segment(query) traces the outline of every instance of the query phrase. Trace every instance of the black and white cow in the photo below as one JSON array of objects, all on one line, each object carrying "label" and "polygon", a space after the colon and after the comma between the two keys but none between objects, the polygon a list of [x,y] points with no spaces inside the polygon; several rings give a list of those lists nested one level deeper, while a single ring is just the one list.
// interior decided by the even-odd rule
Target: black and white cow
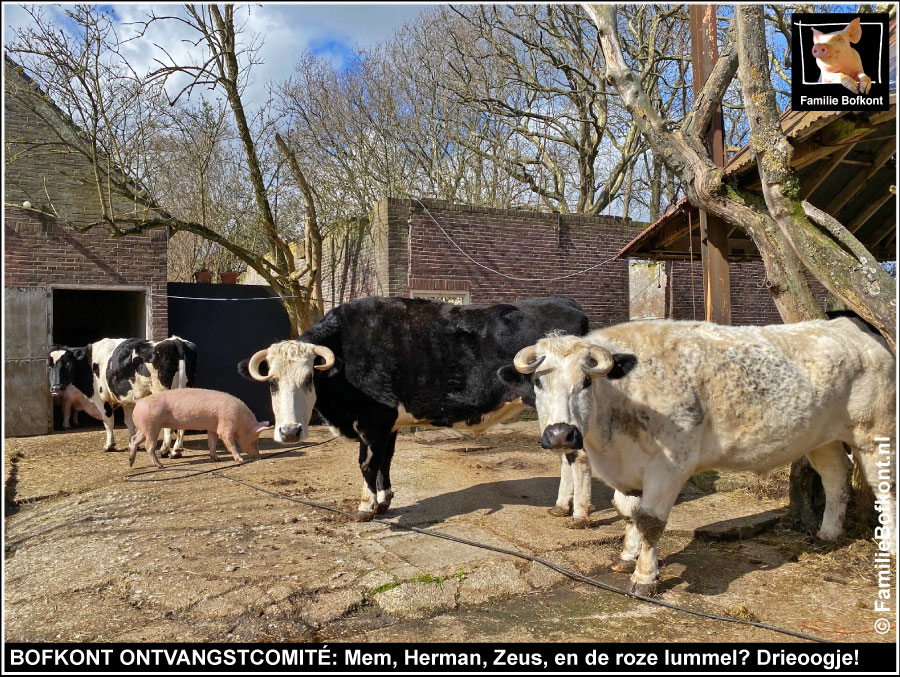
[{"label": "black and white cow", "polygon": [[[115,450],[113,411],[122,406],[130,437],[135,434],[131,414],[137,400],[150,394],[169,389],[193,386],[197,361],[197,349],[192,342],[174,336],[158,342],[141,339],[106,338],[78,348],[61,348],[50,353],[50,372],[51,394],[58,393],[73,384],[99,409],[106,431],[105,451]],[[183,445],[183,431],[179,431],[172,453],[173,457],[179,456]],[[171,431],[166,431],[162,449],[167,452],[171,442]]]},{"label": "black and white cow", "polygon": [[840,534],[848,496],[849,460],[842,444],[848,445],[880,503],[890,541],[896,534],[892,475],[896,425],[895,359],[883,338],[857,319],[843,318],[758,327],[729,327],[709,323],[660,320],[637,321],[597,330],[583,337],[545,338],[522,350],[513,361],[518,371],[531,377],[542,432],[541,446],[550,449],[583,448],[595,473],[615,490],[614,505],[627,523],[619,570],[634,567],[632,591],[651,593],[658,576],[658,540],[681,489],[692,474],[708,469],[732,469],[762,472],[806,456],[822,478],[827,500],[819,537],[831,541]]},{"label": "black and white cow", "polygon": [[269,383],[275,420],[274,440],[282,444],[306,437],[313,407],[342,436],[359,440],[359,464],[364,478],[363,495],[356,518],[362,522],[388,510],[393,494],[389,473],[398,429],[404,426],[443,426],[480,432],[517,414],[527,402],[503,384],[496,374],[521,348],[552,332],[582,334],[588,330],[588,319],[577,302],[561,296],[494,305],[457,305],[422,299],[371,297],[346,303],[334,309],[295,341],[278,342],[237,366],[244,376]]}]

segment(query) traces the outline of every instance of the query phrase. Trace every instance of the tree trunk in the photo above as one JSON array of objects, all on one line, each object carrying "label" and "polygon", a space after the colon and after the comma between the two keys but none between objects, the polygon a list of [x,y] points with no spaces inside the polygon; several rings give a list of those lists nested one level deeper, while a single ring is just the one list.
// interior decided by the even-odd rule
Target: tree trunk
[{"label": "tree trunk", "polygon": [[651,224],[659,218],[662,192],[663,188],[662,184],[663,178],[663,165],[654,159],[651,180],[651,193],[649,205],[649,217]]},{"label": "tree trunk", "polygon": [[[804,266],[830,291],[861,317],[876,326],[896,353],[896,284],[878,262],[852,234],[831,216],[801,201],[799,177],[790,165],[794,150],[781,128],[774,90],[769,76],[763,7],[758,5],[741,5],[736,15],[737,37],[743,94],[751,130],[750,144],[756,156],[766,206],[776,225]],[[807,214],[816,219],[818,225],[811,222]]]},{"label": "tree trunk", "polygon": [[[612,5],[588,5],[584,7],[597,26],[608,77],[660,161],[680,179],[691,204],[742,228],[756,245],[765,265],[768,285],[783,321],[792,322],[824,316],[807,283],[804,266],[853,310],[877,326],[894,348],[896,318],[894,304],[896,285],[865,250],[841,225],[826,215],[813,216],[846,250],[808,221],[811,206],[799,203],[797,175],[790,170],[791,147],[781,131],[769,74],[760,6],[740,6],[736,20],[740,38],[727,40],[717,63],[679,129],[673,129],[658,113],[624,59],[617,31],[616,11]],[[756,154],[763,186],[763,198],[747,191],[737,191],[722,182],[722,172],[712,163],[701,139],[739,64],[742,69],[741,81],[751,127],[751,146]],[[799,515],[808,522],[817,504],[812,480],[802,477],[801,464],[795,471],[792,500]]]},{"label": "tree trunk", "polygon": [[[896,316],[893,308],[894,294],[893,286],[879,279],[888,275],[843,226],[830,216],[800,201],[800,182],[791,165],[793,150],[781,128],[774,92],[768,73],[763,10],[761,6],[739,6],[736,18],[739,58],[741,66],[741,82],[751,130],[751,146],[756,156],[766,205],[776,224],[800,260],[831,291],[861,316],[876,325],[894,349]],[[792,464],[790,518],[807,531],[815,531],[821,522],[824,506],[824,493],[821,480],[805,458]],[[855,468],[852,504],[858,517],[865,518],[863,505],[871,505],[867,492],[860,492],[859,469]],[[849,253],[809,221],[808,213],[848,247]]]}]

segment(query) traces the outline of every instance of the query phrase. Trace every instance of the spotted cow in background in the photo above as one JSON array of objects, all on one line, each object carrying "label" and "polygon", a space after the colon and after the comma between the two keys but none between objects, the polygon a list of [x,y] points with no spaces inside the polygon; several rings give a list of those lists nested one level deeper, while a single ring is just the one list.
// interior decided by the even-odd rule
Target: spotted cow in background
[{"label": "spotted cow in background", "polygon": [[[50,364],[51,395],[62,392],[72,384],[85,395],[99,410],[106,430],[105,452],[115,450],[113,411],[122,406],[130,437],[135,434],[131,414],[136,401],[155,392],[193,386],[196,371],[197,355],[196,345],[191,342],[174,336],[159,342],[140,339],[105,338],[82,347],[57,349],[51,353]],[[183,431],[179,431],[172,453],[173,457],[179,457],[183,446]],[[166,431],[161,451],[165,455],[171,443],[171,431]]]}]

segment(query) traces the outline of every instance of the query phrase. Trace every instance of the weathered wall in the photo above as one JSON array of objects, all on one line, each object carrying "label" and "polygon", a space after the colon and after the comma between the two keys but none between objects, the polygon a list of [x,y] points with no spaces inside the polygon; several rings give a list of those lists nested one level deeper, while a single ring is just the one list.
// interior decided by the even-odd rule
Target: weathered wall
[{"label": "weathered wall", "polygon": [[[152,301],[150,328],[154,340],[167,337],[166,301],[165,297],[167,236],[163,229],[142,235],[111,239],[107,228],[97,227],[86,233],[79,233],[50,217],[41,217],[23,209],[4,207],[4,228],[5,284],[25,287],[55,284],[79,284],[105,286],[145,286],[160,296]],[[42,117],[63,121],[60,112],[47,107],[39,108],[41,114],[20,104],[14,93],[33,86],[8,64],[4,85],[6,89],[4,136],[7,152],[4,180],[7,203],[21,204],[27,200],[43,212],[60,214],[72,224],[81,225],[99,220],[100,211],[90,163],[80,154],[63,151],[52,143],[58,139]],[[116,203],[119,210],[131,210],[135,206],[123,200]],[[63,127],[71,135],[73,130]]]},{"label": "weathered wall", "polygon": [[630,319],[650,319],[667,317],[667,287],[668,279],[665,262],[630,261],[629,271]]},{"label": "weathered wall", "polygon": [[[5,284],[7,288],[40,289],[36,296],[43,298],[43,330],[25,352],[39,354],[46,360],[47,318],[49,314],[46,297],[48,285],[89,285],[112,288],[125,286],[149,288],[152,297],[149,326],[152,338],[159,340],[167,337],[166,272],[167,238],[165,231],[159,230],[142,235],[111,239],[107,229],[98,227],[86,233],[79,233],[57,221],[17,207],[4,206],[4,240]],[[94,223],[100,214],[96,188],[91,182],[91,166],[82,155],[64,152],[51,144],[56,138],[40,115],[62,120],[58,111],[47,107],[40,109],[41,115],[21,105],[11,93],[33,86],[7,64],[4,86],[6,90],[4,140],[7,155],[4,178],[7,203],[21,204],[26,200],[43,212],[59,214],[74,224]],[[22,407],[23,420],[15,433],[7,427],[6,434],[38,434],[47,432],[47,416],[23,415],[38,392],[46,407],[50,406],[46,364],[23,371],[14,361],[21,357],[8,352],[5,356],[8,375],[14,372],[16,376],[5,383],[7,418],[10,422],[10,407]],[[24,333],[23,318],[7,309],[6,327],[7,333]],[[123,210],[131,205],[118,204]]]}]

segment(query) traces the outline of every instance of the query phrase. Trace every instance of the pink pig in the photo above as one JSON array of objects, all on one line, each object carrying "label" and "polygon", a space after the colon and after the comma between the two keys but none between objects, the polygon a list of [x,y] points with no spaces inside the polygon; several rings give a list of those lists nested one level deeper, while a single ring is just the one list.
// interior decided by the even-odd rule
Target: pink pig
[{"label": "pink pig", "polygon": [[60,392],[52,395],[54,403],[61,405],[63,416],[63,428],[67,430],[70,429],[70,418],[75,425],[78,425],[78,413],[83,412],[98,420],[102,420],[101,413],[97,408],[78,388],[70,384]]},{"label": "pink pig", "polygon": [[154,451],[160,430],[164,428],[202,430],[208,431],[209,450],[212,460],[217,461],[216,446],[220,437],[237,462],[244,463],[240,451],[248,452],[255,459],[259,459],[258,439],[260,432],[271,428],[267,422],[258,422],[252,412],[241,400],[227,393],[212,390],[192,388],[181,388],[152,394],[137,401],[132,414],[136,432],[129,444],[129,467],[133,464],[139,444],[143,443],[155,467],[163,467]]},{"label": "pink pig", "polygon": [[849,44],[859,42],[862,32],[859,17],[852,20],[843,30],[826,34],[812,28],[813,42],[812,53],[821,71],[819,82],[840,84],[852,91],[867,94],[871,87],[871,78],[864,73],[859,53]]}]

